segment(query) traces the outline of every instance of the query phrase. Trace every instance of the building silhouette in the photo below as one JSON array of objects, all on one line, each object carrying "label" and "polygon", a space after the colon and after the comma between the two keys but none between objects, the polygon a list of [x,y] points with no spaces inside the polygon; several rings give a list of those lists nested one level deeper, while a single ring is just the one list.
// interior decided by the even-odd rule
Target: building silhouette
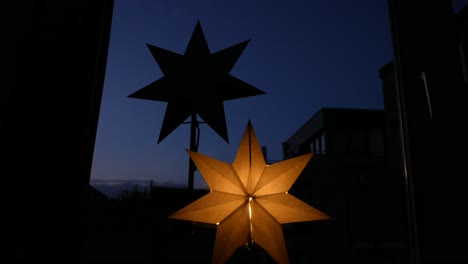
[{"label": "building silhouette", "polygon": [[406,224],[404,207],[402,179],[386,173],[384,110],[332,108],[323,108],[283,143],[283,154],[285,159],[311,152],[316,153],[291,189],[290,193],[329,215],[332,219],[324,221],[294,224],[287,230],[286,239],[289,243],[289,251],[292,259],[296,258],[295,263],[376,263],[404,263],[406,251],[405,234],[404,228]]}]

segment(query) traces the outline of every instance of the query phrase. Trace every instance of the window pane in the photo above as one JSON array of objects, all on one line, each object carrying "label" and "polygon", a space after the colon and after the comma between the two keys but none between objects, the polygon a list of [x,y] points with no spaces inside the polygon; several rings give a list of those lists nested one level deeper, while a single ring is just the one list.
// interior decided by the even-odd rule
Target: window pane
[{"label": "window pane", "polygon": [[346,151],[346,147],[347,143],[346,134],[344,131],[337,131],[330,134],[331,137],[329,141],[331,147],[330,150],[333,153],[331,154],[336,154],[340,155],[345,153]]},{"label": "window pane", "polygon": [[326,133],[324,132],[321,136],[321,151],[323,155],[326,154],[327,147],[326,144]]},{"label": "window pane", "polygon": [[374,131],[370,133],[369,140],[369,144],[370,152],[372,155],[379,156],[383,156],[384,154],[384,145],[383,132],[381,131]]},{"label": "window pane", "polygon": [[315,141],[316,153],[318,154],[322,154],[321,151],[320,142],[320,138],[316,138]]},{"label": "window pane", "polygon": [[365,136],[363,132],[361,131],[353,131],[351,132],[350,145],[350,151],[356,153],[363,153],[365,149]]}]

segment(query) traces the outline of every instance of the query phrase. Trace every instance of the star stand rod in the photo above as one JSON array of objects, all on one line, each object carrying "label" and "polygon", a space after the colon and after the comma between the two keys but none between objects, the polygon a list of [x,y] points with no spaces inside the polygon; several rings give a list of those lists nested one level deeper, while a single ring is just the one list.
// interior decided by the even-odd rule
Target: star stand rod
[{"label": "star stand rod", "polygon": [[[199,122],[197,119],[197,114],[192,112],[191,117],[191,121],[189,122],[184,122],[184,124],[186,124],[190,123],[191,127],[190,132],[190,150],[193,151],[197,152],[198,150],[199,141],[200,137],[200,131],[199,124],[205,122]],[[194,163],[190,157],[189,158],[189,162],[188,181],[188,189],[189,191],[193,191],[194,187],[194,174],[196,170],[196,167]]]}]

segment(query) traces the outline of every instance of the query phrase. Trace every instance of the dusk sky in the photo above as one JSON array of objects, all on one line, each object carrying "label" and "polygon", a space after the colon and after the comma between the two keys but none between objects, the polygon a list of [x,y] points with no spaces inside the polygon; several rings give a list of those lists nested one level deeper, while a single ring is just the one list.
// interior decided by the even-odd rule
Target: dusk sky
[{"label": "dusk sky", "polygon": [[[387,0],[321,1],[300,0],[286,1],[247,0],[229,1],[201,0],[195,1],[115,0],[107,67],[95,148],[91,180],[152,180],[157,184],[187,184],[188,158],[185,148],[189,148],[190,125],[182,125],[160,143],[157,142],[167,103],[126,97],[164,75],[145,44],[151,44],[183,55],[196,23],[199,20],[212,53],[250,39],[249,43],[231,72],[232,75],[266,92],[267,94],[224,102],[230,145],[206,125],[201,125],[199,152],[229,163],[233,161],[247,122],[251,120],[260,144],[268,147],[268,158],[272,160],[282,160],[281,143],[285,141],[311,117],[323,107],[333,107],[383,109],[382,87],[378,72],[381,67],[392,59],[392,47],[387,4]],[[195,188],[206,186],[198,171],[195,175]],[[454,1],[459,7],[467,1]]]}]

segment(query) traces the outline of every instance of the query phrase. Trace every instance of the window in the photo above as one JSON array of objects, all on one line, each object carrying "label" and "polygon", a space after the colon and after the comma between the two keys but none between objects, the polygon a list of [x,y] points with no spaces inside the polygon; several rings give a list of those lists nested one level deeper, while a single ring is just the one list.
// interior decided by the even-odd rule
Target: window
[{"label": "window", "polygon": [[334,154],[341,155],[345,153],[346,151],[347,140],[346,133],[343,131],[335,131],[337,132],[329,133],[330,138],[329,139],[330,148],[327,150],[331,151],[332,155]]},{"label": "window", "polygon": [[384,154],[384,141],[383,132],[381,131],[372,131],[369,136],[369,150],[371,155],[378,156],[383,156]]},{"label": "window", "polygon": [[363,131],[352,131],[350,137],[350,150],[351,154],[360,154],[364,153],[365,149],[365,133],[364,135]]},{"label": "window", "polygon": [[318,138],[316,138],[315,141],[316,150],[317,154],[319,154],[320,156],[321,152],[320,139]]},{"label": "window", "polygon": [[327,133],[323,132],[320,138],[321,138],[321,154],[324,155],[326,154],[326,149],[327,151],[326,144],[326,134]]}]

